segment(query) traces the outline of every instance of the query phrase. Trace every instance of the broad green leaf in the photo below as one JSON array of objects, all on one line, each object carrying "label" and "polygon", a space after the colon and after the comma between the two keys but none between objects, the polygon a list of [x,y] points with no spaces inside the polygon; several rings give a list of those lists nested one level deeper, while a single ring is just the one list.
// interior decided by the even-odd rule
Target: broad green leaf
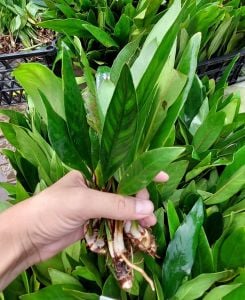
[{"label": "broad green leaf", "polygon": [[67,19],[62,20],[60,19],[56,19],[45,21],[38,23],[38,26],[45,28],[51,29],[57,32],[64,33],[69,36],[74,36],[83,37],[85,38],[90,36],[88,32],[88,31],[82,26],[88,22],[78,19],[69,18]]},{"label": "broad green leaf", "polygon": [[206,291],[217,281],[223,280],[230,276],[231,272],[232,271],[225,271],[217,273],[202,274],[195,278],[186,282],[180,287],[175,295],[175,297],[179,300],[192,300],[200,298],[205,292]]},{"label": "broad green leaf", "polygon": [[177,68],[177,70],[186,75],[188,79],[185,87],[181,94],[175,102],[170,108],[165,119],[159,128],[151,144],[151,148],[160,147],[166,143],[173,127],[175,122],[176,121],[187,98],[195,75],[197,64],[197,58],[201,39],[201,35],[198,33],[193,36],[190,40],[185,49]]},{"label": "broad green leaf", "polygon": [[245,211],[245,199],[243,199],[243,200],[232,206],[229,206],[228,209],[225,210],[223,214],[224,217],[226,217],[233,213],[233,212],[236,213],[242,212]]},{"label": "broad green leaf", "polygon": [[88,31],[93,37],[103,45],[106,47],[118,47],[118,45],[112,38],[109,34],[98,27],[95,26],[91,24],[83,24],[83,26],[82,27]]},{"label": "broad green leaf", "polygon": [[[52,300],[56,299],[63,300],[73,300],[77,299],[72,294],[69,294],[69,291],[75,289],[73,290],[77,289],[77,286],[71,285],[67,285],[63,284],[65,285],[51,285],[38,291],[38,292],[33,293],[20,296],[20,299],[23,300]],[[98,299],[99,298],[95,299],[98,300]]]},{"label": "broad green leaf", "polygon": [[72,290],[64,288],[64,292],[67,296],[68,297],[73,296],[73,299],[76,300],[99,300],[100,296],[94,293],[88,293],[75,290]]},{"label": "broad green leaf", "polygon": [[242,284],[241,286],[235,289],[227,295],[223,297],[223,300],[237,300],[244,299],[245,297],[245,284]]},{"label": "broad green leaf", "polygon": [[[212,289],[209,293],[204,296],[203,300],[212,300],[223,299],[223,297],[227,295],[233,291],[234,290],[241,286],[241,284],[239,283],[237,284],[229,284],[219,286]],[[239,300],[238,298],[237,300]]]},{"label": "broad green leaf", "polygon": [[180,286],[185,276],[189,276],[193,265],[197,247],[198,243],[198,240],[204,216],[203,207],[202,201],[199,199],[193,207],[182,224],[178,228],[173,239],[169,244],[163,264],[162,272],[163,276],[163,285],[166,297],[171,298],[175,294],[177,290]]},{"label": "broad green leaf", "polygon": [[82,255],[81,254],[80,259],[84,265],[90,272],[94,274],[94,277],[96,282],[101,289],[102,289],[102,280],[101,275],[98,270],[96,266],[95,266],[93,261],[86,255]]},{"label": "broad green leaf", "polygon": [[9,118],[9,122],[13,124],[18,125],[22,127],[28,128],[29,126],[26,116],[22,113],[14,110],[0,109],[0,114],[2,114],[8,117]]},{"label": "broad green leaf", "polygon": [[165,183],[160,184],[158,185],[158,189],[161,195],[162,199],[167,200],[169,199],[180,183],[187,169],[189,162],[186,160],[181,160],[172,163],[167,166],[164,171],[169,175],[169,180]]},{"label": "broad green leaf", "polygon": [[85,267],[81,266],[77,266],[75,270],[72,273],[73,276],[77,276],[83,278],[84,278],[91,281],[96,281],[95,278],[94,274]]},{"label": "broad green leaf", "polygon": [[84,106],[84,101],[81,96],[81,92],[80,89],[76,83],[73,71],[73,68],[71,60],[67,51],[63,49],[62,70],[62,82],[64,94],[64,103],[65,113],[68,131],[70,136],[77,151],[82,159],[91,167],[91,154],[90,150],[91,148],[89,134],[89,128],[86,117],[86,112]]},{"label": "broad green leaf", "polygon": [[118,283],[114,277],[113,275],[109,275],[109,276],[106,280],[103,287],[102,294],[103,296],[110,297],[116,299],[120,299],[120,289]]},{"label": "broad green leaf", "polygon": [[128,152],[134,141],[134,137],[137,121],[137,103],[136,96],[129,68],[125,65],[122,71],[110,103],[106,116],[103,131],[101,142],[101,148],[100,157],[104,182],[117,170],[127,156]]},{"label": "broad green leaf", "polygon": [[244,146],[238,150],[234,155],[233,162],[227,166],[226,167],[222,173],[219,179],[217,184],[217,188],[220,188],[227,183],[232,176],[244,165],[245,151],[245,146]]},{"label": "broad green leaf", "polygon": [[150,112],[148,114],[147,120],[145,126],[142,143],[143,145],[141,148],[143,152],[146,148],[147,149],[152,139],[165,118],[168,110],[170,106],[174,103],[180,94],[184,87],[186,82],[186,76],[179,72],[174,69],[173,68],[171,60],[173,60],[173,65],[175,60],[171,58],[171,54],[176,54],[172,51],[168,60],[165,65],[160,76],[159,82],[159,86],[152,103]]},{"label": "broad green leaf", "polygon": [[78,286],[79,288],[83,288],[82,284],[74,277],[68,274],[55,269],[50,269],[48,270],[52,285],[66,284],[75,285],[73,286]]},{"label": "broad green leaf", "polygon": [[179,218],[177,214],[176,210],[172,201],[168,201],[166,209],[168,221],[169,232],[170,234],[170,239],[172,240],[174,236],[176,231],[180,224]]},{"label": "broad green leaf", "polygon": [[130,34],[131,28],[131,22],[129,17],[124,14],[122,14],[119,19],[115,26],[114,31],[114,33],[117,38],[120,42],[121,43],[127,43]]},{"label": "broad green leaf", "polygon": [[155,237],[157,245],[157,251],[159,254],[160,255],[162,254],[166,246],[165,232],[164,217],[164,210],[162,207],[155,211],[155,214],[157,221],[156,225],[153,227],[152,231]]},{"label": "broad green leaf", "polygon": [[70,136],[68,131],[67,124],[64,119],[61,118],[53,109],[48,101],[44,95],[42,95],[42,100],[45,106],[47,111],[48,121],[48,132],[50,141],[52,146],[62,161],[70,167],[79,170],[83,172],[87,179],[91,179],[91,175],[88,170],[79,153],[73,143]]},{"label": "broad green leaf", "polygon": [[[157,49],[157,47],[162,41],[166,35],[168,31],[174,23],[181,10],[181,1],[176,0],[170,8],[158,22],[153,28],[151,32],[149,33],[145,42],[139,55],[135,61],[132,67],[132,73],[135,85],[137,86],[146,70]],[[148,48],[151,44],[153,47]],[[151,43],[156,40],[156,43]],[[151,48],[151,52],[148,51]]]},{"label": "broad green leaf", "polygon": [[147,285],[145,290],[144,293],[143,300],[149,300],[149,299],[153,300],[157,300],[157,296],[155,291],[152,291],[151,287],[148,285]]},{"label": "broad green leaf", "polygon": [[183,108],[184,118],[184,122],[188,125],[190,125],[192,120],[197,114],[202,104],[203,100],[203,85],[201,81],[197,75],[195,75],[193,81],[190,91],[184,106]]},{"label": "broad green leaf", "polygon": [[245,227],[240,227],[232,232],[224,241],[220,249],[220,262],[224,268],[229,268],[236,269],[239,267],[244,267],[245,263]]},{"label": "broad green leaf", "polygon": [[[52,71],[43,65],[36,63],[30,63],[26,64],[22,64],[13,72],[14,76],[21,85],[25,90],[30,97],[35,106],[35,108],[43,119],[47,125],[47,116],[46,112],[45,107],[41,98],[39,91],[40,90],[50,102],[51,107],[55,110],[58,115],[64,119],[65,119],[64,105],[63,94],[62,88],[61,79],[55,76]],[[30,78],[35,78],[35,80],[30,80]]]},{"label": "broad green leaf", "polygon": [[214,267],[212,251],[209,244],[207,237],[203,228],[203,226],[200,231],[199,241],[196,252],[195,260],[192,271],[193,275],[196,276],[203,273],[210,273],[214,272]]},{"label": "broad green leaf", "polygon": [[31,132],[21,127],[7,123],[1,122],[0,126],[4,134],[7,139],[19,152],[22,156],[32,164],[39,169],[39,172],[41,176],[45,181],[48,185],[52,183],[49,176],[50,170],[49,162],[48,162],[46,154],[42,150],[38,143],[30,137]]},{"label": "broad green leaf", "polygon": [[217,190],[215,194],[212,195],[212,196],[205,200],[205,205],[217,204],[225,201],[232,197],[235,194],[244,186],[245,182],[245,165],[243,165],[240,169],[233,174],[226,183]]},{"label": "broad green leaf", "polygon": [[153,179],[159,171],[163,170],[173,161],[178,158],[179,155],[184,152],[185,149],[180,147],[168,147],[164,148],[161,148],[149,151],[144,153],[137,158],[128,168],[123,175],[118,187],[118,191],[120,194],[131,195],[142,189],[148,185]]},{"label": "broad green leaf", "polygon": [[218,112],[216,113],[210,113],[196,132],[193,138],[193,147],[194,145],[196,151],[200,153],[208,150],[215,142],[219,136],[223,128],[225,119],[225,113],[223,112]]}]

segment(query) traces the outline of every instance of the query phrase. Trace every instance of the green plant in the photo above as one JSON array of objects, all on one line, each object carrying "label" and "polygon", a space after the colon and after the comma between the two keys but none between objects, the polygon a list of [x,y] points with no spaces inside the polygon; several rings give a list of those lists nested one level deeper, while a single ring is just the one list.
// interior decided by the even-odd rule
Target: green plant
[{"label": "green plant", "polygon": [[116,56],[123,47],[129,42],[134,41],[138,36],[138,43],[140,42],[139,38],[146,34],[150,31],[152,26],[160,17],[162,13],[157,14],[161,7],[167,8],[160,0],[148,1],[135,1],[131,0],[127,1],[122,0],[118,1],[110,0],[77,1],[51,0],[46,1],[48,9],[42,16],[42,21],[39,25],[45,28],[51,29],[61,34],[61,41],[67,45],[73,52],[74,48],[67,37],[78,36],[90,62],[96,68],[100,65],[104,64],[110,66]]},{"label": "green plant", "polygon": [[201,61],[216,57],[222,56],[244,48],[245,44],[244,40],[245,34],[245,12],[243,4],[243,1],[237,0],[226,1],[220,0],[222,1],[198,1],[194,13],[186,21],[181,31],[179,38],[180,51],[188,40],[188,36],[192,36],[196,32],[200,31],[202,34],[202,39],[199,60]]},{"label": "green plant", "polygon": [[[30,112],[25,116],[12,111],[1,111],[10,117],[10,123],[1,123],[1,129],[16,151],[4,150],[17,172],[17,186],[2,184],[13,198],[13,202],[21,201],[51,184],[72,168],[80,170],[93,188],[103,189],[124,194],[133,194],[147,185],[156,210],[157,224],[152,230],[158,246],[157,252],[159,259],[138,251],[133,252],[134,263],[142,268],[153,280],[155,293],[136,271],[132,283],[132,288],[125,291],[119,288],[113,268],[113,259],[106,262],[105,257],[87,251],[84,241],[74,244],[56,257],[33,268],[33,272],[26,272],[4,291],[4,298],[13,300],[18,292],[24,300],[55,298],[64,299],[99,299],[99,294],[122,299],[196,299],[203,296],[207,299],[217,299],[211,294],[229,297],[235,294],[242,295],[244,288],[244,244],[237,242],[244,238],[244,126],[244,114],[239,113],[239,95],[224,96],[224,86],[232,64],[217,85],[204,78],[202,82],[195,74],[201,34],[194,35],[190,40],[178,64],[175,63],[176,39],[180,24],[192,10],[189,6],[179,7],[181,2],[177,0],[159,22],[165,24],[165,33],[156,26],[149,35],[136,59],[133,44],[127,45],[117,57],[109,71],[99,69],[96,82],[78,38],[73,41],[83,66],[86,87],[82,91],[82,97],[72,74],[72,65],[66,50],[63,51],[62,79],[57,78],[49,69],[37,64],[22,65],[13,73],[29,95]],[[170,181],[162,185],[152,183],[152,177],[163,168],[170,174]],[[106,219],[104,223],[94,222],[91,227],[100,225],[106,236],[105,243],[110,242],[110,223]],[[229,257],[230,249],[239,245],[239,249],[233,259]],[[121,234],[122,223],[117,223],[117,236]],[[30,75],[37,80],[30,84]],[[133,223],[137,231],[142,230],[137,224]],[[223,290],[218,288],[222,282]],[[119,259],[124,257],[117,253]],[[123,234],[129,233],[126,228]]]},{"label": "green plant", "polygon": [[34,44],[40,43],[39,37],[37,31],[36,25],[39,19],[39,14],[45,10],[45,8],[42,1],[30,0],[20,0],[16,1],[10,0],[0,0],[0,35],[10,35],[11,39],[11,42],[14,48],[15,43],[20,41],[26,47],[30,47]]}]

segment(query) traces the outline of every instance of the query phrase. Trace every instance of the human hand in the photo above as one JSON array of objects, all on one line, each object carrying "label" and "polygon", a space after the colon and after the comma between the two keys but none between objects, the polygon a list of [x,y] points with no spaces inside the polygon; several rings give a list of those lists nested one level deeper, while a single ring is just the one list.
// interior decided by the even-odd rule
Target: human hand
[{"label": "human hand", "polygon": [[[156,221],[153,211],[153,204],[149,199],[149,195],[146,189],[139,191],[135,197],[130,197],[109,193],[101,192],[88,188],[80,172],[73,170],[53,185],[37,195],[14,206],[4,213],[6,220],[11,219],[12,221],[10,233],[14,235],[12,239],[15,244],[14,248],[21,252],[24,259],[24,269],[31,265],[47,259],[53,256],[63,249],[80,239],[84,237],[83,226],[87,220],[94,218],[104,218],[120,220],[140,220],[141,225],[148,227],[154,225]],[[161,171],[154,180],[162,182],[168,180],[168,175]],[[0,218],[0,225],[3,222]]]}]

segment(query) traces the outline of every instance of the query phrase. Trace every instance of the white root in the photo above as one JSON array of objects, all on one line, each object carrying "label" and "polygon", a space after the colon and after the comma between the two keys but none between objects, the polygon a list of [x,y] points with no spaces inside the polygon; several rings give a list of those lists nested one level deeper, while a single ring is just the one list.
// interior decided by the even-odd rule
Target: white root
[{"label": "white root", "polygon": [[152,290],[155,291],[154,283],[153,282],[151,278],[146,274],[144,270],[130,262],[123,253],[122,255],[121,253],[121,257],[123,260],[130,268],[139,272],[149,284],[150,285]]}]

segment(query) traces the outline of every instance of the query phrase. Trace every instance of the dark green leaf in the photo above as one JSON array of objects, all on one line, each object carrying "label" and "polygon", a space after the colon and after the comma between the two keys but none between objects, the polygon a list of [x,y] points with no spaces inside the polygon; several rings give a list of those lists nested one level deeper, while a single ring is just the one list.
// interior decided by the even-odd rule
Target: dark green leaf
[{"label": "dark green leaf", "polygon": [[118,192],[122,194],[129,195],[135,194],[135,193],[148,185],[153,179],[159,171],[163,170],[174,160],[178,158],[178,156],[186,149],[179,147],[167,148],[161,148],[149,151],[144,153],[135,160],[124,173],[118,187]]},{"label": "dark green leaf", "polygon": [[158,189],[161,195],[162,199],[167,200],[169,199],[180,183],[186,171],[189,162],[186,160],[182,160],[180,161],[174,162],[167,166],[164,171],[169,175],[169,179],[166,183],[160,184],[158,185]]},{"label": "dark green leaf", "polygon": [[240,227],[232,232],[224,241],[220,249],[220,261],[223,267],[226,268],[230,268],[235,269],[239,267],[243,267],[245,264],[245,227]]},{"label": "dark green leaf", "polygon": [[22,127],[28,128],[29,126],[26,118],[24,114],[20,112],[13,110],[9,110],[1,109],[0,112],[0,114],[2,114],[8,117],[9,117],[9,122],[13,124],[18,125]]},{"label": "dark green leaf", "polygon": [[64,288],[64,291],[67,296],[73,296],[73,299],[76,300],[99,300],[100,296],[94,293],[87,293],[75,290],[72,290]]},{"label": "dark green leaf", "polygon": [[70,167],[79,170],[83,172],[87,179],[91,179],[91,175],[88,170],[85,164],[82,160],[73,143],[69,135],[68,129],[65,120],[60,117],[52,108],[50,104],[44,95],[42,95],[42,100],[45,106],[47,111],[48,121],[48,128],[49,138],[52,145],[58,155],[62,161]]},{"label": "dark green leaf", "polygon": [[173,239],[168,246],[162,269],[163,275],[163,284],[165,296],[170,299],[175,293],[181,284],[185,276],[189,276],[194,262],[194,258],[196,253],[200,231],[203,221],[204,214],[202,201],[198,200],[184,221],[177,230]]},{"label": "dark green leaf", "polygon": [[95,26],[90,24],[83,24],[83,28],[87,30],[91,35],[103,45],[106,47],[118,47],[118,45],[112,38],[109,34],[98,27]]},{"label": "dark green leaf", "polygon": [[102,135],[100,157],[104,179],[104,183],[114,173],[123,162],[127,155],[130,148],[133,144],[137,121],[137,103],[136,96],[129,68],[125,65],[122,71],[113,95],[107,112]]},{"label": "dark green leaf", "polygon": [[159,208],[156,212],[155,210],[155,215],[157,219],[157,222],[152,231],[156,239],[157,248],[157,252],[158,252],[160,256],[163,253],[166,246],[165,232],[164,217],[164,210],[163,208]]},{"label": "dark green leaf", "polygon": [[77,151],[82,159],[91,167],[91,154],[90,150],[91,148],[89,134],[89,128],[86,117],[86,112],[84,106],[84,101],[81,96],[81,92],[75,80],[72,64],[67,51],[63,49],[62,72],[62,79],[64,94],[64,103],[66,120],[69,134]]},{"label": "dark green leaf", "polygon": [[109,276],[105,282],[103,287],[102,294],[104,296],[113,298],[118,299],[120,299],[120,289],[118,283],[114,277],[113,275],[109,275]]},{"label": "dark green leaf", "polygon": [[170,238],[172,240],[174,236],[176,231],[180,224],[179,218],[173,203],[172,201],[168,201],[166,210],[167,212],[168,223]]},{"label": "dark green leaf", "polygon": [[69,36],[74,36],[83,37],[85,38],[90,36],[88,32],[83,26],[83,25],[88,23],[87,22],[79,19],[68,18],[70,19],[59,20],[59,19],[50,20],[42,22],[38,24],[41,27],[51,29],[57,32],[64,33],[68,35]]},{"label": "dark green leaf", "polygon": [[[56,299],[63,300],[73,300],[77,299],[72,294],[72,289],[76,289],[77,287],[78,286],[70,285],[52,285],[45,288],[44,288],[37,292],[21,296],[20,299],[23,300],[52,300]],[[96,300],[100,299],[98,298],[96,298]],[[71,288],[71,293],[69,293],[70,291]]]},{"label": "dark green leaf", "polygon": [[102,280],[101,275],[98,270],[94,264],[94,262],[86,255],[81,255],[80,259],[84,265],[90,272],[94,274],[94,277],[96,282],[101,289],[102,289]]},{"label": "dark green leaf", "polygon": [[207,238],[205,232],[203,228],[201,228],[200,233],[199,239],[199,243],[196,252],[195,261],[193,267],[192,273],[194,277],[200,274],[205,273],[210,273],[214,272],[214,266],[212,252]]},{"label": "dark green leaf", "polygon": [[223,300],[240,300],[245,298],[245,286],[244,284],[234,290],[224,297],[223,296]]}]

